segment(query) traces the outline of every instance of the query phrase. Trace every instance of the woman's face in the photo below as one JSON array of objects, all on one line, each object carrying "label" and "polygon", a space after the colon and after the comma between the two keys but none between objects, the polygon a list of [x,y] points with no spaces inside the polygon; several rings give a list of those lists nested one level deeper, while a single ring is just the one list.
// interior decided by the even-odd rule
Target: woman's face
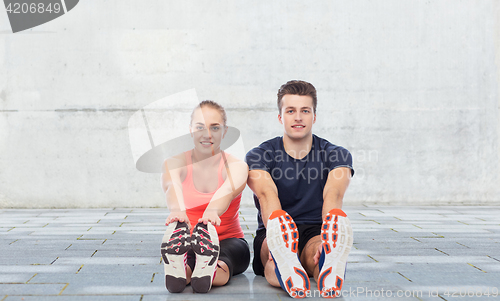
[{"label": "woman's face", "polygon": [[213,155],[219,152],[221,141],[227,131],[227,130],[222,117],[218,110],[217,110],[207,106],[201,108],[197,108],[193,114],[192,122],[190,126],[190,130],[196,150],[208,155],[209,154]]}]

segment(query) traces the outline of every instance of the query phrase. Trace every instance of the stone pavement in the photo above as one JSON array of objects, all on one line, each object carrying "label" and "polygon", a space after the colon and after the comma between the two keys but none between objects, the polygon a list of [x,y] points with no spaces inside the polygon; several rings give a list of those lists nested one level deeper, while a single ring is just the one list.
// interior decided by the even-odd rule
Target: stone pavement
[{"label": "stone pavement", "polygon": [[[163,300],[240,300],[249,299],[272,300],[291,300],[283,290],[269,286],[263,277],[255,277],[250,267],[244,274],[234,277],[229,286],[213,288],[207,295],[194,294],[189,286],[180,294],[169,294],[164,287],[163,267],[159,247],[165,229],[164,220],[167,215],[167,209],[121,209],[18,209],[0,209],[0,301],[25,300],[126,300],[142,301]],[[499,299],[500,277],[500,207],[473,206],[445,207],[345,206],[345,210],[351,220],[354,231],[354,247],[349,258],[347,273],[341,300],[446,300],[479,298],[486,300]],[[247,241],[251,244],[256,225],[254,208],[241,208],[241,220]],[[312,279],[313,293],[317,296],[316,283]]]}]

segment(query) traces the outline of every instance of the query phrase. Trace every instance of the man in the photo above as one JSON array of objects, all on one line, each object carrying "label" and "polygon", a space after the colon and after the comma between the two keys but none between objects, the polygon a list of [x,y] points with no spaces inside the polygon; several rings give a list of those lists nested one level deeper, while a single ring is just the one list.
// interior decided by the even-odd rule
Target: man
[{"label": "man", "polygon": [[314,277],[322,296],[332,298],[339,293],[343,283],[347,258],[353,242],[352,229],[346,215],[341,209],[344,194],[354,173],[351,154],[346,149],[332,144],[326,140],[312,134],[312,127],[316,120],[316,90],[312,84],[303,81],[293,80],[281,86],[278,93],[279,122],[285,127],[283,136],[270,139],[247,153],[246,158],[249,169],[248,185],[253,190],[255,205],[259,211],[258,218],[259,225],[254,242],[254,256],[253,267],[255,274],[264,276],[271,285],[281,287],[295,298],[302,298],[310,293],[309,277]]}]

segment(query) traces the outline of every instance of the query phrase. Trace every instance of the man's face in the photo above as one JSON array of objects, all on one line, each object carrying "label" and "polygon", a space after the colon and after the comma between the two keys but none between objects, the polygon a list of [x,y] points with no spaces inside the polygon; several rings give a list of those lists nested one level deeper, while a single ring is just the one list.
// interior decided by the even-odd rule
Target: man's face
[{"label": "man's face", "polygon": [[282,103],[281,114],[277,116],[279,120],[284,126],[285,134],[290,138],[295,140],[296,139],[300,140],[308,136],[312,133],[312,126],[315,122],[316,118],[313,108],[313,101],[312,97],[305,95],[299,95],[285,94],[282,99]]}]

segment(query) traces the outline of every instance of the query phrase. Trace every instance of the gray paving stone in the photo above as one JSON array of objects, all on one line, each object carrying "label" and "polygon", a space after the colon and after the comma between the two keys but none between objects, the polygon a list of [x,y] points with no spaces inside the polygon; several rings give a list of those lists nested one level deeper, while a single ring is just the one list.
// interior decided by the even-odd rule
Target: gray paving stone
[{"label": "gray paving stone", "polygon": [[[93,275],[119,274],[128,275],[132,275],[131,278],[134,274],[139,273],[144,274],[151,273],[151,277],[153,273],[159,274],[160,272],[163,276],[164,270],[163,265],[158,258],[157,263],[152,265],[127,265],[123,264],[117,265],[100,265],[84,264],[77,275],[83,274],[92,276]],[[79,268],[74,271],[76,272]]]},{"label": "gray paving stone", "polygon": [[0,233],[6,233],[13,229],[12,227],[4,227],[0,228]]},{"label": "gray paving stone", "polygon": [[190,293],[175,294],[153,295],[145,295],[141,301],[154,301],[177,300],[287,300],[288,296],[280,292],[264,293],[256,294],[258,293],[235,293],[231,295],[223,295],[216,293],[212,292],[203,296],[189,292]]},{"label": "gray paving stone", "polygon": [[71,283],[84,282],[90,280],[99,281],[99,277],[93,277],[93,275],[79,273],[77,274],[75,270],[70,273],[66,272],[64,273],[46,273],[42,272],[31,275],[31,279],[28,283],[39,283],[37,284],[44,283]]},{"label": "gray paving stone", "polygon": [[35,275],[32,273],[3,273],[1,274],[0,275],[0,283],[4,284],[11,283],[25,283],[33,277]]},{"label": "gray paving stone", "polygon": [[[164,221],[169,212],[166,208],[105,208],[86,210],[54,209],[40,210],[0,210],[0,266],[1,300],[6,297],[3,288],[7,288],[15,295],[10,295],[4,300],[20,300],[25,296],[31,300],[142,300],[260,299],[265,300],[285,300],[290,299],[283,290],[269,286],[263,277],[255,277],[250,267],[244,274],[235,277],[228,286],[213,289],[209,294],[202,295],[194,294],[189,286],[182,294],[169,294],[164,287],[164,277],[159,248],[165,227]],[[421,289],[427,294],[435,289],[441,296],[451,284],[494,286],[500,278],[500,226],[498,219],[500,207],[443,206],[419,207],[362,206],[344,208],[351,220],[354,230],[354,247],[348,260],[347,273],[343,289],[400,290]],[[242,206],[240,220],[245,236],[251,248],[256,227],[256,208]],[[340,300],[385,300],[386,298],[365,294],[354,296],[346,295]],[[402,299],[409,300],[444,300],[437,296],[427,295]],[[61,296],[55,296],[62,291],[54,292],[68,283]],[[32,290],[20,293],[20,287]],[[312,280],[313,289],[317,284]]]},{"label": "gray paving stone", "polygon": [[65,283],[57,284],[24,284],[0,284],[0,290],[2,294],[11,295],[56,295],[60,293],[66,285]]},{"label": "gray paving stone", "polygon": [[99,250],[92,256],[96,258],[105,257],[111,258],[109,257],[131,257],[129,256],[138,257],[160,257],[160,245],[159,245],[154,248],[146,249],[137,249],[131,248],[127,249],[127,252],[120,251],[114,250]]},{"label": "gray paving stone", "polygon": [[59,251],[56,253],[58,258],[58,260],[64,258],[91,258],[94,254],[96,252],[96,248],[89,248],[87,249],[70,249]]},{"label": "gray paving stone", "polygon": [[388,262],[411,263],[430,263],[434,264],[453,263],[459,263],[474,262],[478,263],[491,262],[491,260],[485,256],[446,256],[442,255],[430,256],[397,256],[379,255],[375,258],[380,262]]},{"label": "gray paving stone", "polygon": [[29,296],[26,295],[22,296],[9,296],[3,301],[140,301],[142,296],[140,295],[125,295],[109,296],[111,295],[99,296],[92,295],[84,296],[72,295],[64,296],[66,295],[56,296],[39,296],[41,295],[33,296]]},{"label": "gray paving stone", "polygon": [[63,249],[68,251],[83,250],[94,250],[98,248],[103,247],[103,243],[104,244],[106,239],[100,240],[83,240],[73,239],[75,240],[70,240],[66,241],[66,247]]},{"label": "gray paving stone", "polygon": [[161,241],[157,241],[159,242],[149,243],[125,244],[110,244],[106,243],[102,245],[97,247],[100,251],[115,251],[123,253],[129,252],[140,251],[150,252],[154,250],[159,252],[161,244]]},{"label": "gray paving stone", "polygon": [[22,234],[29,234],[40,228],[26,228],[16,227],[14,226],[8,230],[4,235],[10,235],[10,236]]},{"label": "gray paving stone", "polygon": [[122,294],[148,294],[164,292],[165,290],[163,281],[156,283],[151,282],[152,277],[152,273],[142,274],[134,274],[134,278],[129,275],[118,275],[111,273],[100,274],[98,278],[89,276],[85,278],[73,278],[68,287],[64,290],[63,295],[99,295],[103,294],[107,295]]},{"label": "gray paving stone", "polygon": [[130,264],[128,265],[137,264],[156,264],[159,258],[155,257],[92,257],[90,258],[61,258],[55,262],[56,265],[81,264],[92,264],[107,265]]},{"label": "gray paving stone", "polygon": [[28,264],[33,265],[48,265],[55,261],[57,257],[58,256],[42,257],[44,256],[28,257],[18,257],[11,255],[9,256],[2,256],[0,259],[0,265],[24,265]]},{"label": "gray paving stone", "polygon": [[67,288],[63,293],[63,295],[69,294],[73,295],[75,294],[94,295],[128,295],[135,294],[159,294],[165,292],[165,288],[157,286],[149,285],[100,285],[78,286],[70,284]]},{"label": "gray paving stone", "polygon": [[80,232],[78,237],[76,237],[76,239],[81,240],[98,240],[102,242],[103,241],[113,235],[113,231],[110,231],[106,233],[95,233],[83,232],[85,233]]},{"label": "gray paving stone", "polygon": [[81,265],[61,265],[59,266],[54,264],[52,265],[0,265],[0,273],[38,273],[40,272],[53,273],[76,272]]}]

